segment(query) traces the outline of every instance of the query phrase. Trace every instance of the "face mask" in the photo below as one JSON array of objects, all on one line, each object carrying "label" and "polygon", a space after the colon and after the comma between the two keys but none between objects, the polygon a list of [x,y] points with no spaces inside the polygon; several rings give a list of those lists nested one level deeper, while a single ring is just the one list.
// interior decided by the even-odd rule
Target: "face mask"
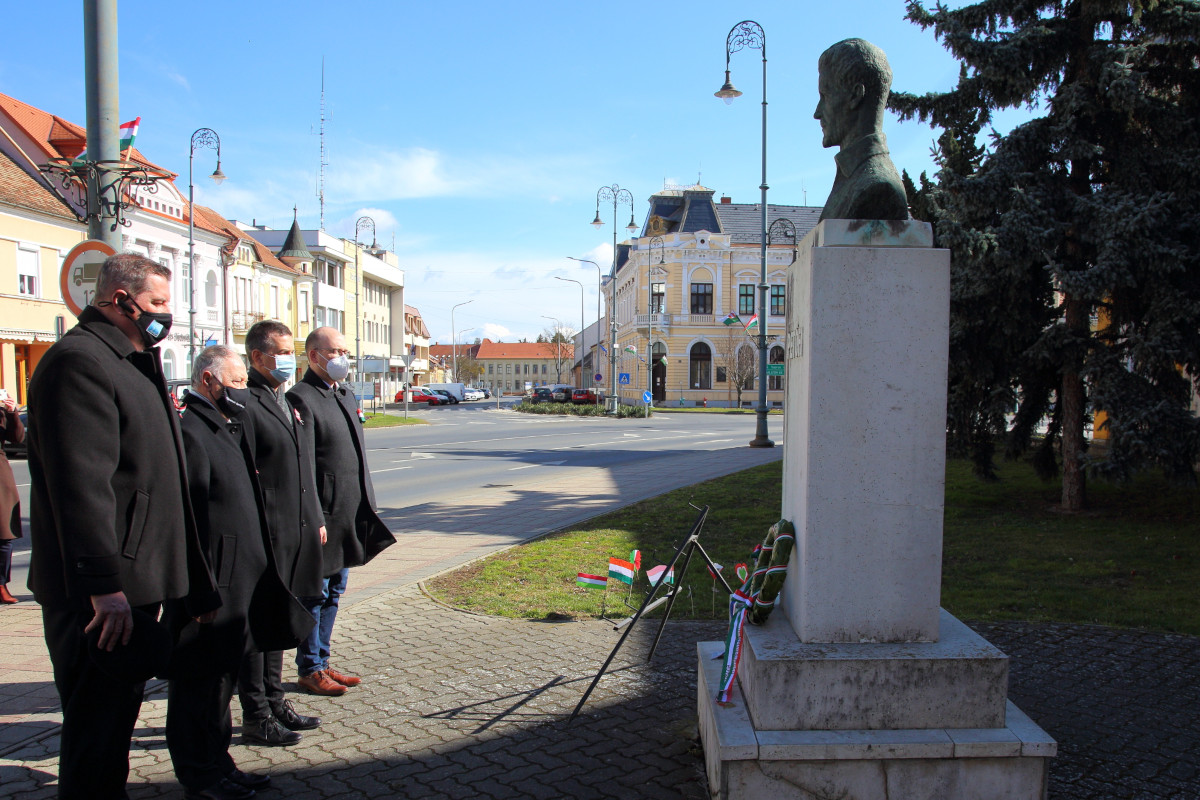
[{"label": "face mask", "polygon": [[296,367],[295,355],[281,355],[273,356],[275,363],[275,368],[271,369],[270,373],[273,378],[279,382],[283,383],[289,380],[294,376]]},{"label": "face mask", "polygon": [[142,313],[137,319],[133,320],[139,329],[143,340],[147,347],[153,347],[166,338],[172,325],[173,317],[171,313],[153,313],[144,311],[130,295],[117,304],[131,316],[132,312],[127,306],[131,305]]},{"label": "face mask", "polygon": [[249,389],[223,386],[223,391],[216,401],[216,407],[226,417],[232,419],[239,417],[246,409],[251,397]]},{"label": "face mask", "polygon": [[339,382],[345,379],[349,373],[350,369],[349,359],[347,355],[340,355],[333,359],[328,359],[324,369],[332,382]]}]

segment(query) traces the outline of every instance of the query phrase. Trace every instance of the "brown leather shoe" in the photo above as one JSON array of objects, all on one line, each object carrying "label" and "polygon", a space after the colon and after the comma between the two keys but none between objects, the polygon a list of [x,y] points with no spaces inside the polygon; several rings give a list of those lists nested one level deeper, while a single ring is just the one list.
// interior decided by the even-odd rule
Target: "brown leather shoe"
[{"label": "brown leather shoe", "polygon": [[[12,595],[7,588],[7,584],[0,584],[0,602],[7,604],[14,604],[19,602],[18,598]],[[358,679],[354,679],[357,683]]]},{"label": "brown leather shoe", "polygon": [[300,688],[310,694],[326,696],[340,696],[346,692],[346,686],[332,679],[322,671],[317,671],[307,676],[303,676],[298,679],[297,684]]},{"label": "brown leather shoe", "polygon": [[323,671],[329,678],[342,685],[348,687],[353,687],[358,686],[361,682],[361,677],[346,675],[338,672],[331,668],[327,668]]}]

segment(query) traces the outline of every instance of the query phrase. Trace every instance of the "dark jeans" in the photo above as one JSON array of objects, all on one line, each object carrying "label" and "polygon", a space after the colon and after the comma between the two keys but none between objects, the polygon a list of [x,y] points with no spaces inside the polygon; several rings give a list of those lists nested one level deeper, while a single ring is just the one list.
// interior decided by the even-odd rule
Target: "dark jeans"
[{"label": "dark jeans", "polygon": [[317,671],[326,669],[329,665],[331,638],[341,596],[345,592],[348,580],[348,569],[344,568],[323,581],[323,596],[314,598],[301,598],[300,602],[308,608],[316,623],[309,635],[297,648],[296,663],[300,676],[307,676]]},{"label": "dark jeans", "polygon": [[281,707],[284,700],[284,691],[282,685],[283,651],[274,651],[263,653],[255,651],[246,655],[242,662],[238,677],[238,690],[242,713],[243,723],[262,721],[272,714],[273,709]]},{"label": "dark jeans", "polygon": [[12,557],[13,539],[0,540],[0,585],[5,585],[11,581],[11,565]]},{"label": "dark jeans", "polygon": [[[59,757],[59,780],[58,797],[62,800],[85,798],[92,800],[124,800],[129,767],[129,747],[144,693],[144,682],[131,682],[111,677],[97,668],[89,656],[83,630],[93,615],[89,600],[86,605],[68,609],[42,608],[45,638],[63,711]],[[157,605],[141,609],[155,617],[158,613]]]},{"label": "dark jeans", "polygon": [[215,784],[234,770],[235,764],[228,751],[232,738],[230,705],[237,676],[233,671],[214,675],[186,675],[169,681],[166,727],[166,739],[177,779],[188,790],[201,791]]}]

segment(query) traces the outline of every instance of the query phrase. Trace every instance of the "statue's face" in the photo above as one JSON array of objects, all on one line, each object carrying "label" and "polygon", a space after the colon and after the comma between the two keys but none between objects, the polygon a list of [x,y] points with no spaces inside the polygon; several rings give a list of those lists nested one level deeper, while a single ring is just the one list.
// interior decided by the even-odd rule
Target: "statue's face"
[{"label": "statue's face", "polygon": [[822,146],[826,148],[841,145],[845,136],[851,109],[852,95],[836,84],[823,69],[819,74],[819,101],[813,117],[820,121],[823,134]]}]

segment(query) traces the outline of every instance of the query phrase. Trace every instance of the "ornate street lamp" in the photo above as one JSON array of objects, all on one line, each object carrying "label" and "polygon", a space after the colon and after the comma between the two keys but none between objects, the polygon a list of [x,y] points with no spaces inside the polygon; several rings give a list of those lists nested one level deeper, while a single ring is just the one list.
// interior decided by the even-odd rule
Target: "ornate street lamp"
[{"label": "ornate street lamp", "polygon": [[638,229],[634,219],[634,201],[631,193],[615,184],[608,186],[603,186],[598,189],[596,199],[596,214],[591,224],[599,230],[604,224],[600,217],[599,208],[601,201],[607,202],[611,200],[613,207],[613,261],[610,273],[610,345],[609,349],[610,395],[606,404],[610,413],[615,413],[619,404],[616,379],[617,322],[615,315],[616,306],[617,248],[617,212],[619,204],[628,203],[632,215],[626,229],[630,234]]},{"label": "ornate street lamp", "polygon": [[188,272],[189,300],[189,373],[195,357],[196,340],[195,327],[196,308],[195,285],[196,266],[194,254],[194,207],[193,198],[194,194],[193,173],[194,154],[198,148],[207,148],[216,150],[217,159],[216,168],[210,177],[218,185],[227,178],[220,169],[220,140],[218,134],[210,128],[200,128],[193,132],[190,142],[189,163],[189,249]]},{"label": "ornate street lamp", "polygon": [[767,386],[766,381],[767,359],[767,293],[769,287],[767,281],[767,166],[767,60],[765,46],[765,32],[757,22],[746,20],[735,24],[727,36],[725,83],[714,95],[729,104],[742,93],[732,86],[730,75],[730,56],[743,48],[759,49],[762,54],[763,81],[761,147],[762,166],[761,195],[761,229],[760,252],[761,272],[759,288],[758,331],[759,366],[758,371],[758,407],[756,411],[756,434],[749,444],[754,447],[773,447],[775,443],[768,438],[767,415]]}]

